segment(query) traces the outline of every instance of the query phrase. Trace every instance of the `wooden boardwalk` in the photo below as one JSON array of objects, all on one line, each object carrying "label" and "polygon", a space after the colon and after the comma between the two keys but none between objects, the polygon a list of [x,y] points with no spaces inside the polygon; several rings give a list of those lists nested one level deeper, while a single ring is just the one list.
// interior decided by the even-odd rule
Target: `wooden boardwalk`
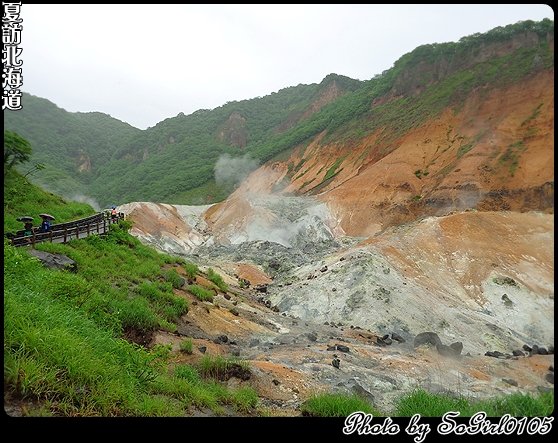
[{"label": "wooden boardwalk", "polygon": [[23,230],[17,232],[13,235],[9,237],[13,246],[25,246],[47,241],[54,243],[65,243],[71,240],[85,238],[91,235],[102,235],[108,232],[110,224],[116,223],[124,218],[124,213],[119,213],[117,217],[113,219],[105,213],[98,213],[92,216],[70,222],[52,225],[48,232],[38,232],[38,228],[34,228],[32,235],[25,236]]}]

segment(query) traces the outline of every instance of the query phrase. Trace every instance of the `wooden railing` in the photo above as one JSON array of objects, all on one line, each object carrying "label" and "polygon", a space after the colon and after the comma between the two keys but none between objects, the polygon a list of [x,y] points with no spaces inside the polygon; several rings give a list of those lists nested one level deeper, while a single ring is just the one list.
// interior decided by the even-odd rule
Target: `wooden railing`
[{"label": "wooden railing", "polygon": [[124,218],[124,213],[119,213],[115,219],[105,213],[99,213],[92,216],[82,219],[70,222],[52,225],[48,232],[39,232],[37,228],[33,228],[32,235],[24,235],[24,231],[18,231],[9,237],[12,245],[17,246],[35,245],[36,243],[48,241],[55,243],[65,243],[71,240],[85,238],[94,234],[101,235],[108,232],[110,224],[116,223]]}]

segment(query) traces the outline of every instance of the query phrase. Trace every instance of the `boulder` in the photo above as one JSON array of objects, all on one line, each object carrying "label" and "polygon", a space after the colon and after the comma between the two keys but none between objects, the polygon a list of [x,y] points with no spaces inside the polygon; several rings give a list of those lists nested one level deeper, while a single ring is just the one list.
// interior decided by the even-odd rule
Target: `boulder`
[{"label": "boulder", "polygon": [[338,350],[342,352],[348,353],[349,351],[349,347],[344,345],[336,344],[336,350]]},{"label": "boulder", "polygon": [[463,349],[463,345],[462,342],[455,342],[449,345],[450,347],[451,348],[456,351],[457,355],[460,355]]},{"label": "boulder", "polygon": [[435,346],[438,345],[442,345],[442,343],[438,335],[434,332],[424,332],[419,334],[415,337],[414,344],[415,348],[422,345],[427,344]]},{"label": "boulder", "polygon": [[77,263],[65,255],[59,254],[54,254],[34,249],[30,249],[28,252],[32,255],[40,260],[44,266],[51,269],[55,269],[66,270],[70,272],[77,273]]}]

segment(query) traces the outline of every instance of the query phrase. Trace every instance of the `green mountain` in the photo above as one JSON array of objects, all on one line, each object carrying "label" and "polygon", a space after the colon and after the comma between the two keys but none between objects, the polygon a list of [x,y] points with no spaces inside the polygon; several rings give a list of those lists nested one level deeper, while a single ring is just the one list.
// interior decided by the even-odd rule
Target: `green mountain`
[{"label": "green mountain", "polygon": [[223,153],[235,157],[249,156],[262,163],[294,148],[307,144],[319,134],[324,133],[324,141],[358,140],[381,127],[388,127],[392,138],[434,116],[449,105],[459,106],[468,93],[478,87],[501,87],[517,82],[531,74],[553,66],[553,21],[546,19],[540,22],[527,21],[462,38],[459,42],[424,45],[398,59],[392,68],[365,82],[334,74],[327,75],[321,83],[286,88],[264,97],[228,103],[212,110],[199,110],[189,115],[180,114],[143,131],[100,113],[68,113],[48,101],[25,94],[23,111],[5,113],[5,127],[20,134],[31,142],[34,154],[32,162],[44,162],[48,168],[35,174],[34,180],[49,189],[67,195],[78,192],[94,197],[101,205],[146,200],[182,204],[210,203],[225,198],[233,188],[233,183],[215,183],[214,166]]}]

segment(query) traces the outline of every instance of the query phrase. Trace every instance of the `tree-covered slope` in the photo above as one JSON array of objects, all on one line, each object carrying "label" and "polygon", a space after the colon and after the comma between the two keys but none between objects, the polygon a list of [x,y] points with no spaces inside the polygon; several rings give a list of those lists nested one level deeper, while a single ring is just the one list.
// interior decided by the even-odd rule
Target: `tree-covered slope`
[{"label": "tree-covered slope", "polygon": [[[459,42],[424,45],[401,57],[392,68],[363,83],[332,73],[320,83],[287,88],[264,97],[228,103],[212,110],[199,110],[190,115],[180,114],[144,131],[136,130],[99,114],[68,115],[63,110],[47,108],[47,100],[25,97],[24,111],[5,114],[6,127],[16,131],[31,141],[37,159],[50,166],[36,178],[51,187],[79,189],[97,199],[102,205],[142,200],[176,203],[207,203],[226,198],[232,187],[214,181],[215,163],[223,153],[237,158],[247,154],[261,163],[298,146],[305,146],[320,133],[330,142],[359,139],[381,127],[387,127],[386,137],[396,136],[436,115],[448,106],[459,107],[475,87],[495,88],[519,82],[528,76],[553,66],[553,21],[546,19],[540,22],[527,21],[462,38]],[[80,125],[84,120],[96,127],[108,127],[102,137],[83,132]],[[55,116],[41,117],[41,108],[47,114],[52,110]]]}]

